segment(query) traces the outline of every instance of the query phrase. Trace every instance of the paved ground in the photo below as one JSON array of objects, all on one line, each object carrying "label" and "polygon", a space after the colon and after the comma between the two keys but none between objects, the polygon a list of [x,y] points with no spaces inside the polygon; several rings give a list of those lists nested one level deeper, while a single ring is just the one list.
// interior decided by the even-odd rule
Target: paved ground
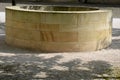
[{"label": "paved ground", "polygon": [[[97,78],[95,79],[102,78],[106,79],[108,78],[114,80],[120,80],[120,25],[120,10],[118,6],[118,8],[112,7],[104,7],[106,8],[100,7],[103,9],[112,9],[113,11],[113,33],[112,42],[111,46],[106,49],[100,50],[102,51],[90,52],[79,52],[73,53],[75,52],[69,53],[66,52],[62,53],[46,53],[30,51],[13,47],[10,46],[5,43],[5,27],[4,22],[5,20],[4,15],[5,14],[0,12],[0,80],[78,80],[82,79],[86,80],[90,80],[93,78]],[[4,8],[2,5],[3,9],[0,10],[3,12],[4,12]],[[6,4],[9,5],[11,4]]]}]

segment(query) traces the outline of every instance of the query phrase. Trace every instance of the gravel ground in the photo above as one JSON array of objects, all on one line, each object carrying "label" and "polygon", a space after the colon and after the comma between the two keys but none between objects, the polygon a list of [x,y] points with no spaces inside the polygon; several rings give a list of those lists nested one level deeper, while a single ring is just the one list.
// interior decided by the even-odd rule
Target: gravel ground
[{"label": "gravel ground", "polygon": [[[79,79],[87,80],[100,79],[120,80],[120,25],[120,11],[119,7],[115,8],[116,7],[104,7],[106,8],[101,7],[100,8],[104,9],[108,9],[113,10],[113,33],[112,42],[111,46],[106,49],[100,50],[101,51],[89,52],[79,52],[73,53],[75,52],[67,53],[68,52],[60,53],[46,53],[30,51],[23,49],[12,47],[6,44],[5,41],[5,30],[4,19],[5,14],[0,12],[0,80],[81,80]],[[4,11],[4,7],[7,5],[11,5],[7,3],[5,4],[0,3],[0,9],[3,13]]]}]

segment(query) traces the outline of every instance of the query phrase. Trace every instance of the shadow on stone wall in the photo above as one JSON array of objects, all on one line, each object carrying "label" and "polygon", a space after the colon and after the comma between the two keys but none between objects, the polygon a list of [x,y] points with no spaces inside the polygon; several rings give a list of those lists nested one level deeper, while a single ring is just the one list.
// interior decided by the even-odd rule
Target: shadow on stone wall
[{"label": "shadow on stone wall", "polygon": [[119,37],[120,35],[120,29],[118,28],[113,28],[112,31],[112,36],[115,37]]},{"label": "shadow on stone wall", "polygon": [[[0,79],[5,80],[35,80],[39,79],[42,80],[73,80],[86,79],[86,80],[90,79],[94,79],[103,78],[104,75],[110,75],[112,64],[111,66],[108,62],[102,61],[92,61],[85,63],[81,63],[83,62],[79,59],[75,59],[70,61],[60,63],[59,60],[63,58],[62,56],[58,55],[48,58],[33,56],[35,55],[27,56],[29,55],[24,56],[18,55],[17,56],[7,57],[0,57]],[[16,62],[20,60],[19,59],[23,60],[25,62]],[[106,77],[104,78],[108,78],[110,77]]]}]

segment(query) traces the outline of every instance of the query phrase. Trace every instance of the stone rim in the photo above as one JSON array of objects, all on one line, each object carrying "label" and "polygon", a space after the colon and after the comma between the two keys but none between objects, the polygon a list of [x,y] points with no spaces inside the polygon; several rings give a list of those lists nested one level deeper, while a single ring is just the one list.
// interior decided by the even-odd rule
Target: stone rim
[{"label": "stone rim", "polygon": [[[113,12],[111,10],[101,10],[97,8],[93,8],[93,7],[82,7],[83,8],[93,9],[93,10],[88,10],[88,11],[43,11],[43,10],[30,10],[30,9],[24,9],[20,7],[24,7],[24,6],[8,6],[8,7],[6,7],[6,9],[10,9],[10,10],[24,11],[24,12],[41,12],[41,13],[98,13],[98,12]],[[63,6],[63,7],[70,7],[70,6]],[[33,5],[29,5],[29,6],[33,6]],[[43,6],[43,5],[39,5],[39,6]],[[73,7],[77,7],[77,6],[73,6]],[[53,6],[53,7],[56,7],[56,6]],[[58,7],[61,7],[61,6],[58,6]],[[37,6],[38,6],[38,5]],[[44,6],[45,6],[45,5]],[[46,5],[47,6],[47,5]],[[52,6],[52,5],[51,5]]]}]

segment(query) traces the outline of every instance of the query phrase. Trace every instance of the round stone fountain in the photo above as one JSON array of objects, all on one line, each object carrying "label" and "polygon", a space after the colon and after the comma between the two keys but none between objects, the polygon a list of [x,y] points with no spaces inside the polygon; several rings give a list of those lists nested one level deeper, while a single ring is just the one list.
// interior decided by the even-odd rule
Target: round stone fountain
[{"label": "round stone fountain", "polygon": [[51,52],[66,52],[85,51],[94,51],[102,49],[108,47],[111,43],[111,11],[107,10],[100,10],[95,8],[83,7],[60,6],[13,6],[11,7],[7,7],[6,10],[6,42],[7,44],[23,48],[31,49],[36,50]]}]

